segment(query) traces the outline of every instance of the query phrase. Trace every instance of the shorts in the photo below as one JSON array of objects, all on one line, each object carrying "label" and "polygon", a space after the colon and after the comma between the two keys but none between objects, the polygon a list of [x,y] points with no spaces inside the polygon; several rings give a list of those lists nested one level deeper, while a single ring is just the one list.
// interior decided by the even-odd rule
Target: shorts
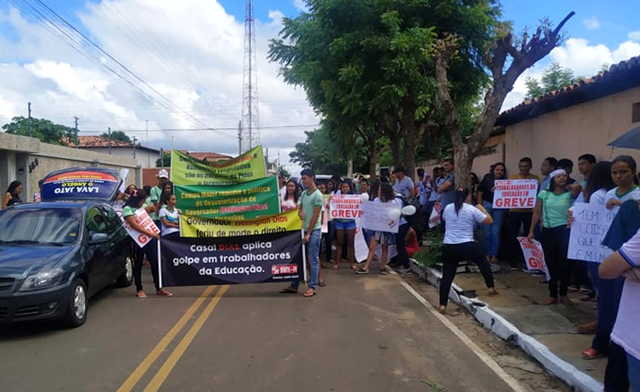
[{"label": "shorts", "polygon": [[335,229],[338,230],[355,230],[356,228],[356,224],[354,220],[338,221],[336,219],[335,224]]},{"label": "shorts", "polygon": [[380,244],[393,245],[396,243],[396,234],[388,232],[375,231],[373,235],[374,237]]}]

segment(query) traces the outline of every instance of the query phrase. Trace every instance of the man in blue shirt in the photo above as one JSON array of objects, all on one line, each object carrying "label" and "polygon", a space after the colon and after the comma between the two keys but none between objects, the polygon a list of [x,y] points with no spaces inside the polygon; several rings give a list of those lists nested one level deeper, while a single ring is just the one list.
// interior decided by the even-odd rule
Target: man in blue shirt
[{"label": "man in blue shirt", "polygon": [[453,158],[448,158],[444,161],[443,165],[445,173],[445,178],[443,183],[438,187],[437,192],[440,196],[440,199],[442,207],[442,211],[444,211],[445,207],[450,204],[454,202],[455,196],[455,166]]},{"label": "man in blue shirt", "polygon": [[394,190],[398,193],[405,197],[409,198],[413,198],[416,194],[415,189],[415,185],[412,179],[406,176],[406,169],[403,167],[397,167],[393,173],[397,177],[394,186]]}]

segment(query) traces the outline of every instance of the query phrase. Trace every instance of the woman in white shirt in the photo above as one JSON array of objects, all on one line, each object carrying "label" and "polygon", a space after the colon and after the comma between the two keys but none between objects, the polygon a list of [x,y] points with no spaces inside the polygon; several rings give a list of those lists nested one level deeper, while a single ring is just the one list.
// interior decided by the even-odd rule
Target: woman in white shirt
[{"label": "woman in white shirt", "polygon": [[439,312],[445,313],[451,287],[456,274],[458,263],[463,260],[473,261],[479,267],[487,285],[489,295],[496,295],[491,267],[480,244],[474,241],[474,228],[476,223],[492,224],[493,220],[482,205],[471,206],[471,194],[467,188],[458,188],[455,193],[455,203],[447,205],[443,212],[443,219],[445,223],[445,234],[443,250],[443,274],[440,285],[440,301]]},{"label": "woman in white shirt", "polygon": [[180,210],[176,209],[177,199],[174,194],[171,194],[165,199],[166,205],[162,207],[159,213],[159,217],[161,221],[161,234],[163,238],[167,238],[171,239],[180,236],[180,229],[179,220]]},{"label": "woman in white shirt", "polygon": [[282,197],[281,202],[281,211],[287,211],[297,209],[301,193],[299,188],[295,181],[289,180],[286,184],[285,188],[287,193]]}]

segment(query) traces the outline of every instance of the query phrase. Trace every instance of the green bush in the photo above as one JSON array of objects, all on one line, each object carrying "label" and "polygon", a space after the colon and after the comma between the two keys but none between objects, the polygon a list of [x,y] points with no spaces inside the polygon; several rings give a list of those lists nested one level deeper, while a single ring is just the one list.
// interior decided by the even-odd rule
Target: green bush
[{"label": "green bush", "polygon": [[414,256],[414,258],[421,267],[425,268],[434,266],[434,265],[443,261],[442,251],[444,238],[444,235],[436,231],[431,231],[426,234],[424,241],[424,246]]}]

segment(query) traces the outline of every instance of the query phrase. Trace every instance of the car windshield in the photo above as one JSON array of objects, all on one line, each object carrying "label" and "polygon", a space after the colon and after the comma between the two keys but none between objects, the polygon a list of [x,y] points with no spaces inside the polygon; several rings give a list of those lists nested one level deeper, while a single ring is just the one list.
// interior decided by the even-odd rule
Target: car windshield
[{"label": "car windshield", "polygon": [[81,210],[76,208],[52,208],[48,209],[11,209],[0,212],[0,243],[47,244],[70,244],[75,242],[79,236],[80,226],[82,219]]}]

